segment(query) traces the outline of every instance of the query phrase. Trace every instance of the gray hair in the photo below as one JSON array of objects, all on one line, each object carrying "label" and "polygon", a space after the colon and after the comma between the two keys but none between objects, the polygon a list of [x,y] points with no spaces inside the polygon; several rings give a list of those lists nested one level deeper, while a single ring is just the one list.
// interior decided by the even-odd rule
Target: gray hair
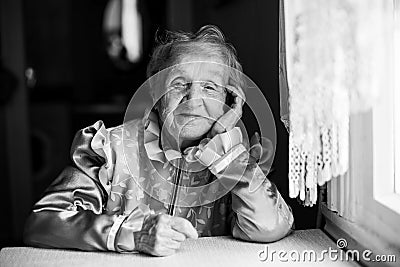
[{"label": "gray hair", "polygon": [[208,54],[219,56],[230,69],[230,77],[237,86],[242,86],[243,81],[241,75],[242,71],[242,67],[238,60],[236,50],[231,44],[227,42],[222,32],[218,27],[211,25],[205,25],[199,29],[196,33],[182,32],[176,32],[166,31],[164,36],[160,36],[156,32],[156,45],[154,49],[149,63],[147,67],[147,76],[148,78],[160,71],[178,63],[181,57],[187,54],[196,53],[200,50],[206,50]]}]

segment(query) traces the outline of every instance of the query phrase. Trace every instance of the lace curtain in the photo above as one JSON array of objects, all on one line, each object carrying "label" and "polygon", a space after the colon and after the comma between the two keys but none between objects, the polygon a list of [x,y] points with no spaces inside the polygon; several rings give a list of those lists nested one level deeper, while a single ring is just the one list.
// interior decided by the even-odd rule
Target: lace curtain
[{"label": "lace curtain", "polygon": [[289,133],[289,195],[293,198],[298,197],[307,206],[311,206],[317,202],[318,185],[322,185],[333,177],[341,176],[348,170],[349,154],[349,118],[351,113],[370,108],[379,96],[378,78],[380,74],[376,70],[385,72],[384,56],[385,38],[388,34],[380,32],[385,21],[388,7],[393,1],[357,0],[298,0],[294,1],[280,0],[280,72],[281,118]]}]

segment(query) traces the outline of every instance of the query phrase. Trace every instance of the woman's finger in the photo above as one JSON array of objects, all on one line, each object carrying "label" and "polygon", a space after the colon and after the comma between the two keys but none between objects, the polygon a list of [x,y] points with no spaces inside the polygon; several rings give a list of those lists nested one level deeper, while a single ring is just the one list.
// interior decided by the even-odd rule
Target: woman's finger
[{"label": "woman's finger", "polygon": [[179,242],[183,242],[186,238],[187,237],[183,234],[173,229],[171,229],[170,239],[171,237],[171,239]]},{"label": "woman's finger", "polygon": [[235,96],[234,103],[234,108],[237,109],[239,108],[241,110],[244,104],[245,100],[239,96],[237,96],[236,98]]},{"label": "woman's finger", "polygon": [[172,228],[173,229],[183,234],[188,238],[194,238],[194,239],[198,238],[198,234],[196,230],[190,222],[186,219],[179,217],[172,217],[172,219],[170,225]]},{"label": "woman's finger", "polygon": [[211,135],[214,136],[217,134],[224,133],[222,132],[228,131],[234,128],[239,120],[240,120],[242,113],[241,114],[241,109],[237,110],[233,108],[229,110],[223,115],[215,122],[211,131]]}]

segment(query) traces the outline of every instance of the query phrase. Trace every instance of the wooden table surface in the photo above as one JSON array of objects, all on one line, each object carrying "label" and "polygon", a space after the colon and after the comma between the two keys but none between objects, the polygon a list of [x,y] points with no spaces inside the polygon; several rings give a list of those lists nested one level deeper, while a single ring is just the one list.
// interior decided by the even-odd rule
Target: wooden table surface
[{"label": "wooden table surface", "polygon": [[[326,266],[358,266],[355,262],[343,260],[332,261],[326,252],[323,261],[321,255],[323,250],[335,249],[339,260],[342,251],[337,248],[336,244],[318,229],[299,230],[279,241],[268,244],[244,242],[228,237],[206,237],[195,240],[188,240],[183,243],[181,249],[174,255],[167,257],[154,257],[141,254],[121,254],[109,252],[86,252],[56,249],[45,249],[26,247],[13,247],[3,248],[0,253],[0,266],[54,266],[58,267],[65,266],[148,266],[177,266],[198,267],[227,266],[231,267],[238,266],[312,266],[316,264]],[[311,261],[307,258],[304,262],[303,254],[305,250],[315,252],[318,258]],[[297,262],[299,256],[301,260]]]}]

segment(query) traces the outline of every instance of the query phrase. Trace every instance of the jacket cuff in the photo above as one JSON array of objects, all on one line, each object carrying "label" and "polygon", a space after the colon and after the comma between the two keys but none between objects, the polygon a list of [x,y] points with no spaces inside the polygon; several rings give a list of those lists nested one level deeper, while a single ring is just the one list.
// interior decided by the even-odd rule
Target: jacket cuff
[{"label": "jacket cuff", "polygon": [[221,172],[227,168],[237,157],[242,154],[242,153],[247,151],[243,144],[238,144],[227,152],[227,153],[214,162],[210,167],[209,165],[209,170],[215,175],[219,174]]},{"label": "jacket cuff", "polygon": [[197,152],[196,152],[195,156],[203,165],[208,167],[213,174],[218,173],[224,169],[235,159],[242,153],[247,150],[242,143],[243,139],[241,131],[239,127],[235,127],[229,131],[215,136],[204,145],[200,145]]},{"label": "jacket cuff", "polygon": [[133,210],[129,215],[119,215],[114,222],[108,235],[107,240],[107,249],[111,251],[124,252],[134,252],[135,248],[134,232],[141,231],[143,223],[145,217],[150,214],[150,209],[145,205],[141,204]]},{"label": "jacket cuff", "polygon": [[117,234],[123,223],[126,220],[127,216],[125,215],[120,215],[118,216],[117,216],[109,232],[107,239],[107,249],[111,251],[116,251],[115,242]]}]

